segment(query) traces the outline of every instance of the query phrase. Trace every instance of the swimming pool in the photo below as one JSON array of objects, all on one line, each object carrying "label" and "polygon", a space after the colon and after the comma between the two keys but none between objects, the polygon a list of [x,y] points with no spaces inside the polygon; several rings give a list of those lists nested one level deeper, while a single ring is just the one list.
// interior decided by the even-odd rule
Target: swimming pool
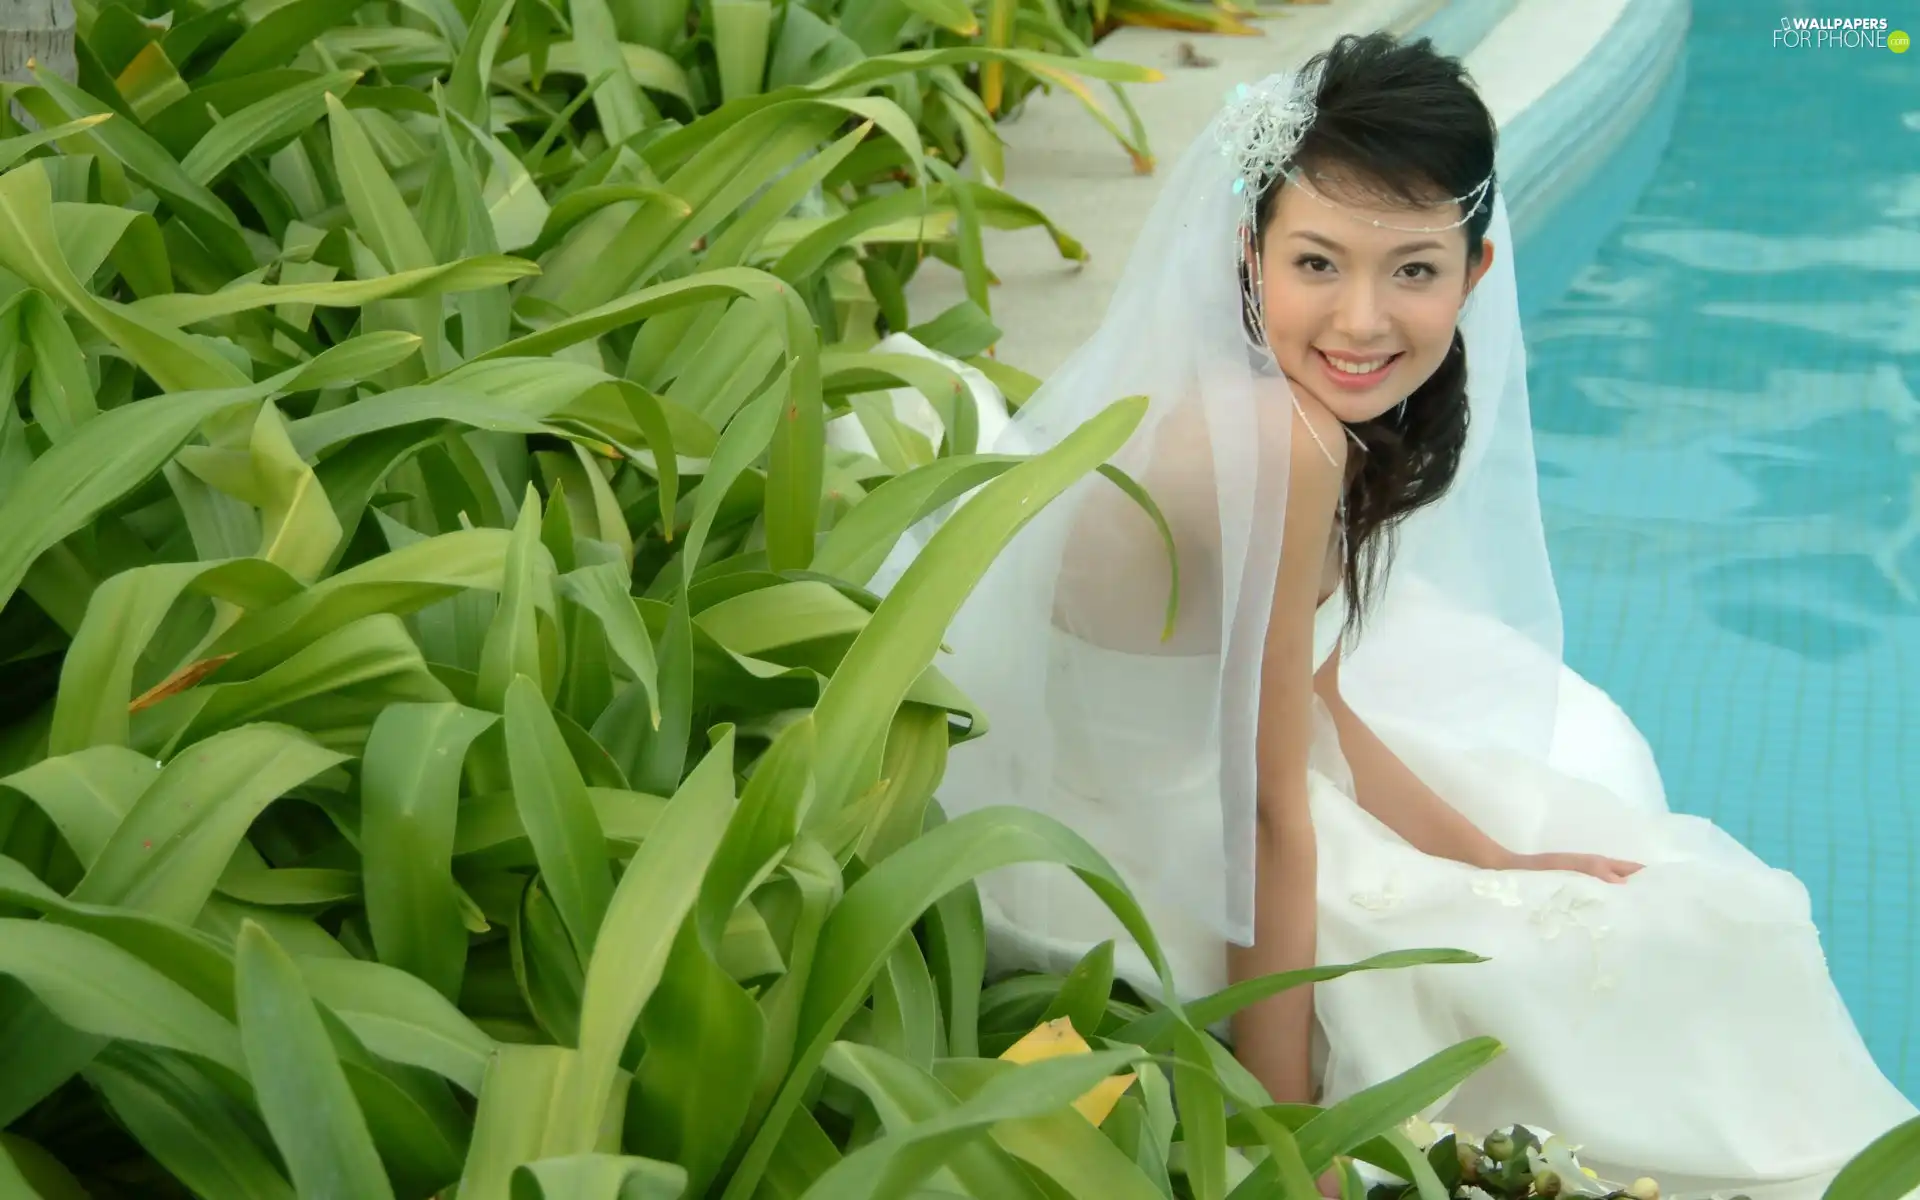
[{"label": "swimming pool", "polygon": [[[1625,707],[1653,744],[1675,809],[1708,817],[1808,886],[1835,979],[1878,1062],[1909,1096],[1920,1100],[1920,504],[1920,52],[1773,47],[1781,16],[1831,16],[1803,0],[1696,0],[1669,137],[1637,199],[1560,295],[1529,315],[1530,378],[1550,549],[1562,587],[1568,661]],[[1920,7],[1882,5],[1894,27],[1920,33]],[[1555,254],[1550,229],[1520,248],[1522,259]]]}]

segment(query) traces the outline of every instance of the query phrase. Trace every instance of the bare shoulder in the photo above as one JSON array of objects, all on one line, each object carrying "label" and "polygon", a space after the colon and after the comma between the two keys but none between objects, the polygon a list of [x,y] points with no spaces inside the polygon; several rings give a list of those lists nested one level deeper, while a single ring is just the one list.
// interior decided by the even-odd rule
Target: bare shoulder
[{"label": "bare shoulder", "polygon": [[[1312,396],[1295,396],[1284,382],[1277,382],[1270,402],[1262,405],[1263,431],[1271,470],[1286,471],[1281,558],[1273,602],[1278,620],[1271,628],[1275,636],[1311,638],[1303,631],[1318,606],[1327,567],[1328,551],[1344,485],[1350,446],[1346,431],[1336,416]],[[1302,675],[1313,673],[1309,664]]]},{"label": "bare shoulder", "polygon": [[1313,510],[1335,502],[1344,484],[1348,455],[1351,448],[1345,428],[1334,414],[1313,397],[1291,393],[1283,382],[1276,387],[1276,406],[1287,419],[1274,421],[1270,427],[1275,435],[1285,430],[1289,476],[1288,492]]}]

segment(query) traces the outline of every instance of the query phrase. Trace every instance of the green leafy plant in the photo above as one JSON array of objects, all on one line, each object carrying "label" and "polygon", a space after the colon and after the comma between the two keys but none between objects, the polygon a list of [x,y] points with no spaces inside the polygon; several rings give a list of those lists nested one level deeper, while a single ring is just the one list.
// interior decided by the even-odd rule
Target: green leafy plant
[{"label": "green leafy plant", "polygon": [[[1126,399],[1036,459],[977,455],[973,407],[948,367],[873,348],[886,325],[985,369],[1017,399],[1032,383],[980,355],[994,334],[983,304],[910,323],[896,284],[924,252],[978,264],[957,216],[1045,223],[990,187],[938,171],[901,96],[950,65],[991,60],[1130,76],[1131,68],[970,46],[902,51],[668,116],[676,77],[608,32],[639,12],[592,3],[340,7],[299,1],[262,10],[104,7],[85,13],[78,85],[45,75],[8,93],[39,125],[0,142],[0,342],[9,398],[0,419],[0,611],[10,686],[0,751],[0,1180],[38,1196],[893,1195],[925,1179],[1024,1196],[1101,1180],[1222,1195],[1230,1160],[1226,1097],[1245,1098],[1256,1144],[1290,1187],[1347,1145],[1296,1136],[1180,1010],[1130,1014],[1088,1053],[1025,1063],[981,1054],[1015,1008],[982,1013],[983,934],[971,879],[1013,861],[1077,869],[1149,946],[1152,934],[1111,869],[1071,832],[1018,809],[941,823],[934,796],[948,748],[986,725],[933,664],[942,630],[999,545],[1124,442],[1144,408]],[[866,401],[905,387],[934,405],[943,434],[889,465],[831,448],[824,426],[847,415],[885,433],[891,410]],[[921,515],[983,487],[882,602],[863,585],[892,543]],[[1125,1066],[1155,1099],[1124,1097],[1098,1130],[1068,1106]],[[1089,973],[1058,990],[1083,1014],[1115,1014]],[[1466,1069],[1452,1062],[1400,1084],[1411,1104]],[[1202,1024],[1288,980],[1216,1000]]]}]

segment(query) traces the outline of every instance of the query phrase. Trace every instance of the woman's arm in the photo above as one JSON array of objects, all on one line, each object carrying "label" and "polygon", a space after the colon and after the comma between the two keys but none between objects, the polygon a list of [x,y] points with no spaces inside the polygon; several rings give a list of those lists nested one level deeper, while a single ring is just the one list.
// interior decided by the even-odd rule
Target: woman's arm
[{"label": "woman's arm", "polygon": [[1344,755],[1353,773],[1357,803],[1422,852],[1488,869],[1562,871],[1585,874],[1610,883],[1623,883],[1642,868],[1642,863],[1577,852],[1517,854],[1500,845],[1424,783],[1341,698],[1338,686],[1339,654],[1337,650],[1316,676],[1315,689],[1331,711]]},{"label": "woman's arm", "polygon": [[1427,854],[1490,869],[1508,869],[1518,865],[1516,856],[1482,831],[1417,776],[1342,699],[1338,685],[1339,653],[1337,649],[1315,677],[1315,688],[1333,716],[1342,751],[1353,774],[1358,804],[1416,848]]},{"label": "woman's arm", "polygon": [[[1293,417],[1283,545],[1262,659],[1257,734],[1257,805],[1254,943],[1246,948],[1229,946],[1229,970],[1235,981],[1314,966],[1316,960],[1317,894],[1317,849],[1308,802],[1307,765],[1313,725],[1313,619],[1326,551],[1341,484],[1341,463],[1328,461],[1319,444],[1346,450],[1338,423],[1317,405],[1313,410],[1322,425],[1317,444],[1304,416]],[[1240,1010],[1233,1022],[1236,1055],[1277,1102],[1308,1103],[1315,1097],[1311,1066],[1313,999],[1311,987],[1298,987]]]},{"label": "woman's arm", "polygon": [[1494,870],[1515,867],[1515,855],[1483,832],[1418,777],[1340,697],[1340,651],[1335,651],[1313,680],[1313,687],[1332,714],[1332,723],[1340,735],[1340,750],[1353,774],[1358,803],[1420,852]]}]

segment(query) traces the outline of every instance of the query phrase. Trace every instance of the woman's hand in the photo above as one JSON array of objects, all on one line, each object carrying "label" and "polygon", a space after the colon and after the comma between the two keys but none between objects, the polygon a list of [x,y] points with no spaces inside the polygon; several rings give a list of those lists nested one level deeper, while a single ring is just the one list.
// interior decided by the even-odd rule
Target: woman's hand
[{"label": "woman's hand", "polygon": [[1328,1169],[1317,1181],[1319,1194],[1327,1200],[1342,1200],[1343,1195],[1342,1182],[1342,1171],[1337,1159],[1336,1164]]},{"label": "woman's hand", "polygon": [[1570,871],[1589,875],[1609,883],[1622,884],[1628,877],[1642,869],[1643,864],[1595,855],[1564,853],[1548,853],[1528,855],[1513,855],[1507,869],[1546,871]]}]

